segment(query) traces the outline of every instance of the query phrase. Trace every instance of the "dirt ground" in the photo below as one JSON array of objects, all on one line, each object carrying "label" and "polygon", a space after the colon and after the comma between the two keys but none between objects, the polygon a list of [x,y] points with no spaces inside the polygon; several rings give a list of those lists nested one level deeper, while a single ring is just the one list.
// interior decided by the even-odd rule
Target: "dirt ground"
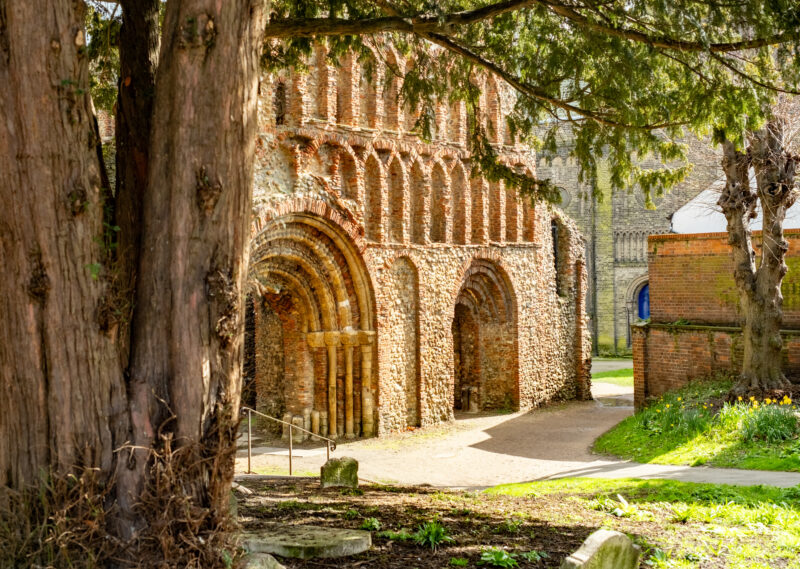
[{"label": "dirt ground", "polygon": [[[344,568],[367,567],[374,569],[429,569],[455,566],[453,559],[465,559],[468,567],[479,567],[482,552],[489,548],[500,548],[515,554],[520,567],[559,567],[564,558],[576,550],[593,531],[605,527],[628,533],[647,550],[652,547],[670,547],[704,538],[703,530],[697,526],[668,524],[657,517],[649,521],[616,518],[587,507],[586,502],[556,494],[520,497],[496,496],[477,492],[443,491],[428,487],[363,486],[356,492],[337,489],[320,490],[316,479],[249,480],[247,486],[255,492],[239,500],[239,520],[244,530],[254,530],[274,522],[359,529],[367,519],[376,518],[381,531],[373,531],[373,548],[367,552],[347,558],[306,560],[278,559],[289,569]],[[380,532],[387,531],[412,533],[422,524],[437,519],[454,540],[434,550],[416,544],[410,539],[393,539]],[[701,566],[710,569],[725,567],[724,559],[705,559]],[[529,562],[520,554],[535,552],[542,558]],[[645,554],[640,567],[648,567]]]}]

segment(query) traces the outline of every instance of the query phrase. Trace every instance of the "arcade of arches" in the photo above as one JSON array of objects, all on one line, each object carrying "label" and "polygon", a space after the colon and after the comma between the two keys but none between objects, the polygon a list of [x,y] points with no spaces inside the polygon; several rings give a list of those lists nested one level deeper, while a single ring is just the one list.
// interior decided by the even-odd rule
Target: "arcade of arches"
[{"label": "arcade of arches", "polygon": [[[382,82],[380,66],[373,82],[367,81],[352,58],[338,69],[311,61],[308,74],[290,73],[262,83],[259,113],[261,123],[255,175],[253,237],[251,242],[246,379],[252,385],[256,409],[334,437],[370,436],[452,420],[455,413],[498,408],[530,408],[551,400],[589,397],[590,342],[585,315],[584,239],[555,208],[527,203],[512,190],[472,175],[464,134],[464,111],[456,105],[442,104],[434,142],[425,144],[411,130],[413,114],[396,106],[396,82]],[[511,165],[532,171],[534,154],[502,132],[502,117],[508,104],[496,85],[490,84],[487,116],[501,158]],[[551,232],[551,220],[558,219],[559,232]]]}]

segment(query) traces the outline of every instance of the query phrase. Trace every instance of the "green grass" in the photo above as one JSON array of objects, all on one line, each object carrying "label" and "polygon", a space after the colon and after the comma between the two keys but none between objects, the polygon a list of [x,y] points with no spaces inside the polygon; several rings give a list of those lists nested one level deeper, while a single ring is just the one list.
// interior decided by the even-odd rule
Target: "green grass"
[{"label": "green grass", "polygon": [[[626,529],[632,524],[647,523],[663,528],[658,547],[639,540],[645,551],[645,562],[648,566],[665,567],[703,567],[703,560],[725,561],[728,567],[800,567],[800,487],[785,489],[767,486],[738,486],[690,483],[677,481],[624,479],[610,480],[576,478],[560,480],[503,485],[486,490],[487,494],[537,498],[552,495],[606,515],[604,527]],[[691,532],[692,538],[671,538],[678,527]]]},{"label": "green grass", "polygon": [[623,386],[633,386],[633,368],[625,368],[627,369],[614,370],[596,373],[592,374],[592,381],[607,383]]},{"label": "green grass", "polygon": [[722,399],[731,387],[730,381],[693,383],[677,391],[669,393],[645,409],[628,418],[598,439],[593,447],[596,452],[611,454],[646,463],[711,466],[760,470],[800,471],[800,440],[795,405],[745,401],[734,404],[721,404]]}]

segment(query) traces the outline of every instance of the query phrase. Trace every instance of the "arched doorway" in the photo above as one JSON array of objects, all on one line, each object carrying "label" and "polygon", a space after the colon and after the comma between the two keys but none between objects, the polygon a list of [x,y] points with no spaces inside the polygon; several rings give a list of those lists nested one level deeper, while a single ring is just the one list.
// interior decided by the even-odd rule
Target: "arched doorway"
[{"label": "arched doorway", "polygon": [[645,283],[639,290],[637,297],[637,315],[640,320],[646,320],[650,318],[649,284]]},{"label": "arched doorway", "polygon": [[516,409],[519,405],[516,306],[512,286],[505,272],[494,263],[486,260],[477,260],[471,266],[465,276],[455,303],[452,327],[454,354],[454,409],[458,411],[478,411],[496,409]]},{"label": "arched doorway", "polygon": [[313,214],[295,213],[272,220],[254,239],[251,245],[250,282],[254,324],[252,328],[253,339],[245,344],[252,345],[257,409],[271,416],[281,418],[288,416],[320,434],[333,437],[371,436],[375,433],[373,364],[375,345],[373,296],[367,272],[360,254],[345,231],[334,223]]}]

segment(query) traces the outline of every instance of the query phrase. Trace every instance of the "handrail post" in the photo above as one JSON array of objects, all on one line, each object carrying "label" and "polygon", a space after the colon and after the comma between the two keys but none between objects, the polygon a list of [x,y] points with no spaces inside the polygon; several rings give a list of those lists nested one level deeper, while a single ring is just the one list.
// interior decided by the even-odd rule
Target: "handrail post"
[{"label": "handrail post", "polygon": [[290,425],[289,430],[289,476],[292,476],[292,468],[293,446],[293,425]]},{"label": "handrail post", "polygon": [[326,441],[327,460],[329,461],[330,459],[330,441]]},{"label": "handrail post", "polygon": [[252,427],[251,429],[252,421],[252,412],[248,407],[248,474],[252,474],[251,465],[251,459],[252,447],[251,443],[252,439]]}]

